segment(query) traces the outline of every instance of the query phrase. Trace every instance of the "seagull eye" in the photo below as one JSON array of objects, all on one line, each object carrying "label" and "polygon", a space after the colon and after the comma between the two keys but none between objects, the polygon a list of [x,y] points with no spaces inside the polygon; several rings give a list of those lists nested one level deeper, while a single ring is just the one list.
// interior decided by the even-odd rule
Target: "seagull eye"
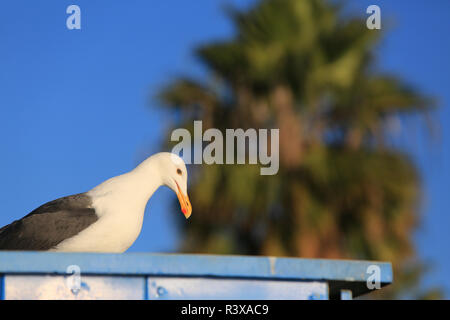
[{"label": "seagull eye", "polygon": [[182,173],[181,169],[177,169],[177,174],[181,175]]}]

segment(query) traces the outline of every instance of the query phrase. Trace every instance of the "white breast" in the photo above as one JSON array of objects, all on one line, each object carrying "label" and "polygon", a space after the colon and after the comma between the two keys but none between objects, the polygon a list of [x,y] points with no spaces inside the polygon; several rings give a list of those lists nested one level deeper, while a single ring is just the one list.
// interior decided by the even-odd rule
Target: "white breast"
[{"label": "white breast", "polygon": [[112,178],[87,193],[92,199],[92,204],[91,206],[99,217],[97,221],[74,237],[64,240],[51,251],[80,252],[111,252],[120,253],[126,251],[134,242],[140,233],[142,227],[145,208],[148,201],[151,196],[161,184],[157,181],[150,185],[146,182],[143,186],[137,176],[130,173],[124,175]]},{"label": "white breast", "polygon": [[60,243],[53,251],[78,252],[114,252],[118,253],[126,251],[134,242],[137,238],[141,230],[142,226],[145,207],[140,209],[139,212],[130,208],[126,208],[119,206],[108,210],[107,214],[102,214],[102,207],[93,208],[101,215],[97,221],[77,235]]},{"label": "white breast", "polygon": [[127,221],[125,224],[123,220],[108,216],[100,218],[98,221],[72,238],[63,241],[52,250],[50,251],[77,252],[111,252],[120,253],[126,251],[134,242],[137,238],[141,230],[143,219],[135,219],[135,221]]}]

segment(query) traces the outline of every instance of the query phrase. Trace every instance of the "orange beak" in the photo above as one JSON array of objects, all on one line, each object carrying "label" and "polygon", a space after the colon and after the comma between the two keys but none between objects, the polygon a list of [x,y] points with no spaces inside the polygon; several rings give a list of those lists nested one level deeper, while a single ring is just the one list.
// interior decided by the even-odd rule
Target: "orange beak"
[{"label": "orange beak", "polygon": [[192,212],[192,207],[189,198],[187,194],[185,195],[182,193],[180,188],[176,182],[175,180],[175,182],[177,186],[177,196],[180,203],[181,209],[181,210],[185,216],[185,217],[187,220],[190,216]]}]

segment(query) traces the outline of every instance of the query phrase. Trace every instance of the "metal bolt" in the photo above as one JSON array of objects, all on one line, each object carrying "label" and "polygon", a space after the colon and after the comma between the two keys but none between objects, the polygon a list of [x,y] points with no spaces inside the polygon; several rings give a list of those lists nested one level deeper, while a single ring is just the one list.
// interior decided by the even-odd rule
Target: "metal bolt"
[{"label": "metal bolt", "polygon": [[163,287],[159,286],[157,289],[157,295],[158,297],[161,296],[165,295],[167,292],[167,290]]}]

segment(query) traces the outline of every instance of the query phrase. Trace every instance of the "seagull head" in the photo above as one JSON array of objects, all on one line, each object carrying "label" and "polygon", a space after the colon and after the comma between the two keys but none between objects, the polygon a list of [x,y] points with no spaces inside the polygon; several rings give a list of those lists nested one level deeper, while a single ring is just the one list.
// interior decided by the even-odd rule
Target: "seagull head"
[{"label": "seagull head", "polygon": [[167,186],[175,192],[178,198],[182,211],[186,218],[189,218],[192,212],[192,208],[187,192],[187,171],[186,166],[184,162],[178,155],[168,152],[158,153],[158,170],[160,174],[163,184]]}]

